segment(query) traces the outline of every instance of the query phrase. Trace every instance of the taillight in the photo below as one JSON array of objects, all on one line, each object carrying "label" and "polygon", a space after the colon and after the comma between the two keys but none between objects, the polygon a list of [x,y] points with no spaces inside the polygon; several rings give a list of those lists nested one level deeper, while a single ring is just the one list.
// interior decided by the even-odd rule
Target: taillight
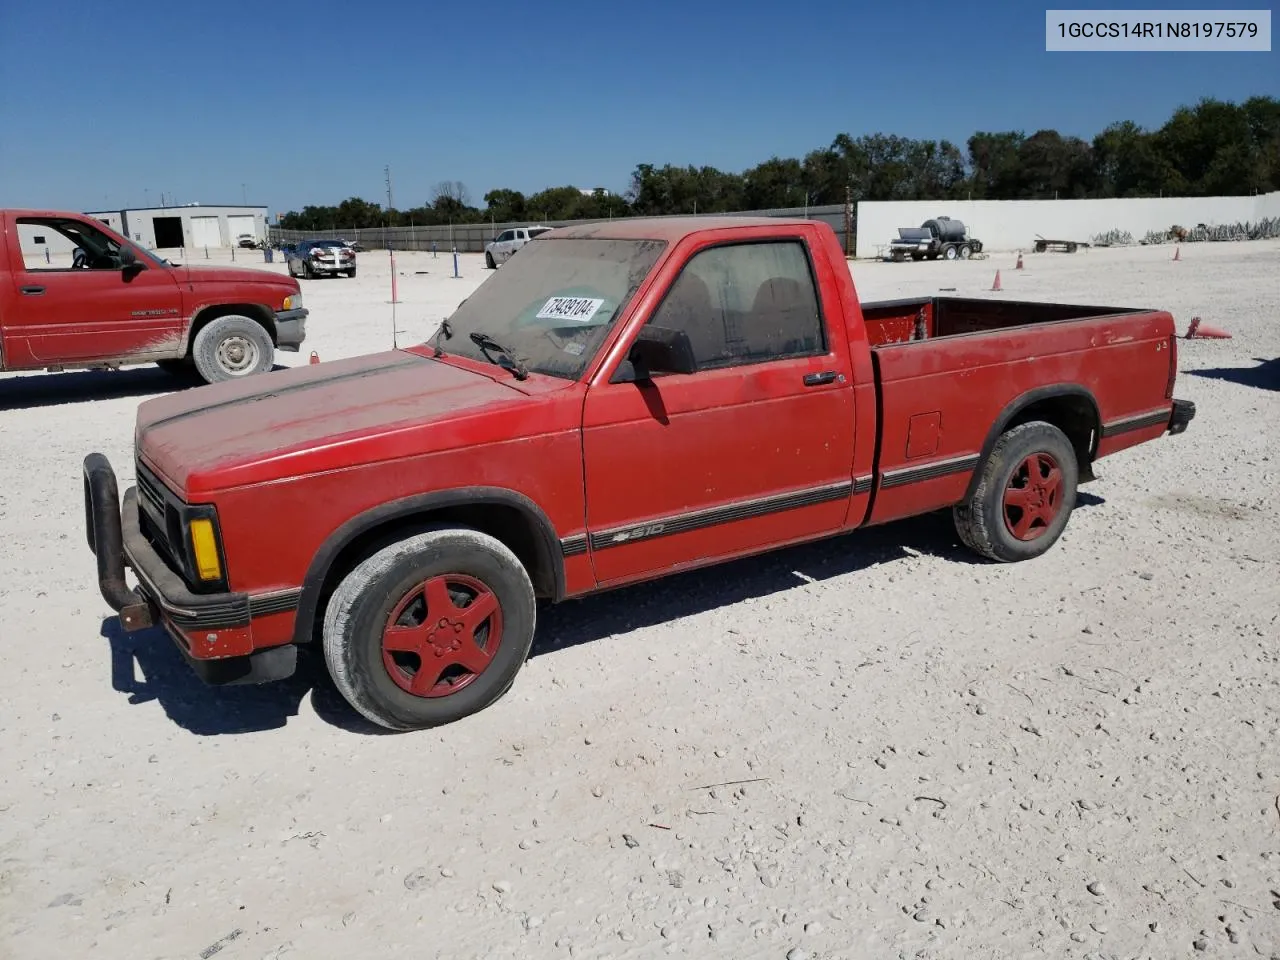
[{"label": "taillight", "polygon": [[1177,338],[1175,334],[1169,334],[1169,365],[1168,376],[1165,395],[1166,399],[1172,399],[1177,371]]}]

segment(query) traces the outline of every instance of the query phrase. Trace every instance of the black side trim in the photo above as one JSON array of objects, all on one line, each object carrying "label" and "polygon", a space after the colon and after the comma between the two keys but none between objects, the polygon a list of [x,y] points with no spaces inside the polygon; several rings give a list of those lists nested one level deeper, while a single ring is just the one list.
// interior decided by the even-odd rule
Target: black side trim
[{"label": "black side trim", "polygon": [[857,477],[854,481],[853,488],[853,494],[860,494],[870,492],[874,484],[874,476]]},{"label": "black side trim", "polygon": [[748,501],[591,533],[590,542],[593,551],[691,531],[725,523],[733,522],[846,498],[851,494],[854,485],[852,481],[841,482],[817,488]]},{"label": "black side trim", "polygon": [[554,601],[564,598],[565,588],[561,545],[553,525],[536,503],[523,495],[505,488],[487,487],[463,487],[409,497],[377,506],[349,520],[332,533],[316,552],[304,577],[294,631],[294,643],[310,644],[324,582],[330,569],[340,552],[359,536],[386,522],[448,507],[493,504],[515,508],[531,521],[538,535],[535,539],[539,563],[550,569]]},{"label": "black side trim", "polygon": [[424,362],[424,358],[411,354],[405,354],[403,359],[397,359],[378,366],[345,373],[335,374],[285,386],[276,386],[260,392],[199,407],[157,420],[147,425],[147,430],[175,422],[213,410],[225,408],[326,386],[340,382],[378,375],[389,370]]},{"label": "black side trim", "polygon": [[[996,443],[1012,421],[1024,410],[1033,404],[1046,400],[1064,397],[1079,397],[1088,401],[1092,409],[1095,433],[1100,433],[1101,419],[1096,399],[1088,389],[1077,384],[1064,383],[1044,386],[1032,389],[1014,399],[1002,410],[993,423],[984,442],[979,458],[980,465],[986,463]],[[966,500],[972,497],[980,480],[980,474],[975,471],[965,495]],[[1090,462],[1096,450],[1097,437],[1095,435],[1093,448],[1088,451]],[[1081,461],[1080,469],[1083,476],[1087,464]]]},{"label": "black side trim", "polygon": [[881,488],[891,488],[973,470],[981,458],[976,453],[961,456],[910,467],[901,468],[884,472],[881,478]]},{"label": "black side trim", "polygon": [[586,534],[579,534],[564,538],[560,541],[561,551],[564,557],[576,556],[586,553],[588,548],[588,539]]},{"label": "black side trim", "polygon": [[1125,433],[1169,422],[1171,415],[1170,409],[1167,408],[1110,422],[1103,425],[1101,433],[1103,438],[1108,438]]},{"label": "black side trim", "polygon": [[256,617],[290,611],[297,608],[301,592],[300,588],[258,595],[250,595],[249,599],[250,615]]}]

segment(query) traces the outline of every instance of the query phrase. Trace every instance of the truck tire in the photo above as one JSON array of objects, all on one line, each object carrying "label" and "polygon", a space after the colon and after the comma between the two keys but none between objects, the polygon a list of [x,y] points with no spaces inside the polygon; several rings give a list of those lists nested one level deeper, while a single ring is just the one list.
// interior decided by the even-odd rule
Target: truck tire
[{"label": "truck tire", "polygon": [[1074,507],[1078,480],[1078,465],[1073,447],[1061,429],[1043,421],[1032,421],[1007,430],[997,441],[981,470],[979,481],[971,497],[953,508],[954,525],[963,543],[983,556],[1002,563],[1031,559],[1048,551],[1060,536]]},{"label": "truck tire", "polygon": [[325,660],[337,689],[356,711],[377,725],[399,731],[418,730],[453,722],[493,704],[511,687],[530,650],[536,622],[536,601],[529,574],[513,552],[497,539],[469,528],[435,526],[381,549],[356,566],[341,582],[326,607],[322,634]]},{"label": "truck tire", "polygon": [[969,244],[963,244],[958,248],[958,252],[960,259],[967,260],[971,258],[972,250]]},{"label": "truck tire", "polygon": [[269,371],[273,366],[274,347],[271,337],[265,328],[253,319],[240,315],[225,315],[215,319],[199,331],[192,346],[192,357],[197,370],[206,383],[216,383]]},{"label": "truck tire", "polygon": [[948,244],[944,246],[942,253],[945,260],[955,260],[958,256],[958,248],[953,244]]}]

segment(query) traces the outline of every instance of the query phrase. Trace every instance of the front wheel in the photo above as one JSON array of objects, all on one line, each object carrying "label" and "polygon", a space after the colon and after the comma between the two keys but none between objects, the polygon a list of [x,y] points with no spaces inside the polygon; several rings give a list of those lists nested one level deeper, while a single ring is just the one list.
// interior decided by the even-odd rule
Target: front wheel
[{"label": "front wheel", "polygon": [[999,562],[1012,562],[1034,558],[1049,550],[1062,533],[1074,506],[1078,480],[1078,465],[1074,449],[1063,431],[1047,422],[1034,421],[1012,428],[999,438],[982,468],[972,496],[952,509],[956,528],[963,542],[977,553]]},{"label": "front wheel", "polygon": [[269,371],[273,365],[274,345],[265,327],[248,317],[237,315],[225,315],[214,320],[200,330],[196,336],[192,348],[192,356],[196,369],[204,380],[211,384]]},{"label": "front wheel", "polygon": [[392,730],[417,730],[453,722],[491,705],[509,690],[529,653],[535,629],[536,605],[532,583],[521,561],[498,539],[467,528],[434,527],[386,547],[361,562],[342,580],[327,606],[322,632],[326,664],[338,690],[354,709],[374,723]]},{"label": "front wheel", "polygon": [[486,251],[485,255],[486,269],[496,269],[496,263],[491,252]]}]

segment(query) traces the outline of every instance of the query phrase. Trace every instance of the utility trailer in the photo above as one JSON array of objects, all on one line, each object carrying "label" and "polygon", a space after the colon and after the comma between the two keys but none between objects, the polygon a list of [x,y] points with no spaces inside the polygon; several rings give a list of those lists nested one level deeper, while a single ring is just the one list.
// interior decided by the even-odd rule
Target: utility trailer
[{"label": "utility trailer", "polygon": [[1059,252],[1074,253],[1081,246],[1086,247],[1090,246],[1089,242],[1047,239],[1037,236],[1034,246],[1035,253],[1042,253],[1051,249]]},{"label": "utility trailer", "polygon": [[972,255],[981,253],[983,246],[981,241],[967,236],[965,226],[961,221],[942,216],[925,221],[919,228],[898,228],[899,237],[890,242],[888,258],[896,262],[902,262],[909,256],[913,261],[935,260],[941,257],[946,260],[969,259]]}]

